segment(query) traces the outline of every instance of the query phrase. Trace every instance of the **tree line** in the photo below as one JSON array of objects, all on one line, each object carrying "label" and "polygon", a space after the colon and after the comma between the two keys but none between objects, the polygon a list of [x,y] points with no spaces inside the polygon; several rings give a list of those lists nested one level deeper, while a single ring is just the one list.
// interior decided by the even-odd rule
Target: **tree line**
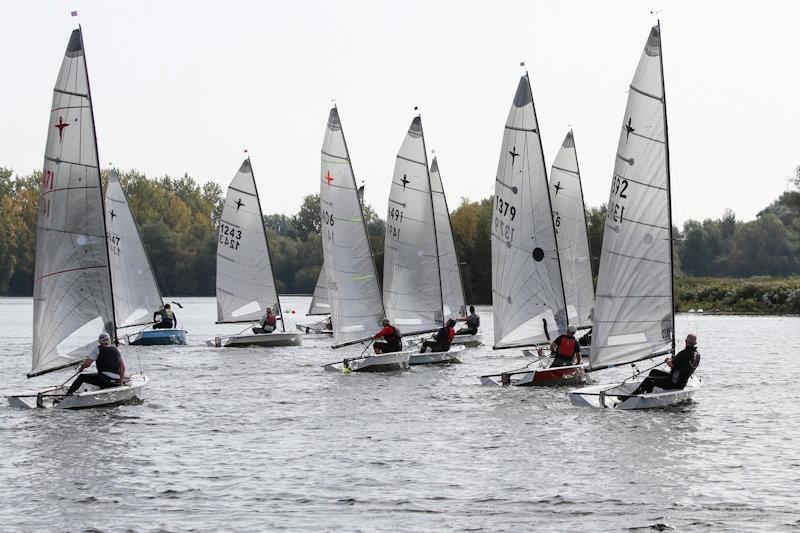
[{"label": "tree line", "polygon": [[[215,295],[215,274],[217,227],[224,198],[223,189],[213,181],[201,185],[190,176],[150,178],[135,170],[119,173],[162,290],[166,295],[211,296]],[[731,210],[726,210],[719,219],[687,220],[681,228],[674,228],[675,271],[680,275],[695,277],[787,276],[800,272],[800,171],[798,167],[794,180],[797,190],[785,192],[751,221],[739,221]],[[16,176],[10,168],[0,168],[0,295],[32,295],[40,172]],[[280,293],[312,293],[322,264],[319,197],[314,193],[305,197],[299,210],[295,215],[269,214],[265,217],[277,286]],[[460,259],[467,300],[473,303],[491,303],[491,247],[492,199],[488,198],[478,201],[462,200],[451,216],[455,245]],[[593,270],[597,274],[606,214],[605,206],[587,208],[588,231]],[[378,273],[382,277],[384,221],[370,205],[364,205],[364,215]]]}]

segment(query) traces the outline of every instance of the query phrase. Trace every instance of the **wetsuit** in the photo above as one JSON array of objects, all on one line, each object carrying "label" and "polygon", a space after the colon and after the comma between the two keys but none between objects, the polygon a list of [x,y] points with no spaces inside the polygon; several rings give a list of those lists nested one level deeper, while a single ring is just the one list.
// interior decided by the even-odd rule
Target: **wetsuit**
[{"label": "wetsuit", "polygon": [[685,349],[677,353],[672,359],[672,367],[670,372],[655,369],[651,370],[649,374],[631,395],[651,393],[655,387],[665,390],[677,390],[685,388],[686,384],[693,373],[700,363],[700,356],[695,346],[687,346]]},{"label": "wetsuit", "polygon": [[98,345],[87,357],[94,360],[97,368],[97,373],[91,374],[79,374],[68,390],[67,395],[72,394],[85,384],[89,384],[94,385],[100,388],[107,388],[119,386],[119,373],[121,364],[123,360],[120,352],[117,347],[108,345]]},{"label": "wetsuit", "polygon": [[478,315],[472,312],[466,319],[466,325],[464,328],[460,328],[456,335],[473,335],[477,334],[480,323],[480,319]]},{"label": "wetsuit", "polygon": [[439,329],[433,339],[424,341],[420,349],[420,353],[426,353],[427,348],[431,348],[432,352],[445,352],[449,351],[451,343],[455,335],[455,331],[453,327],[446,325]]},{"label": "wetsuit", "polygon": [[551,367],[569,366],[574,364],[573,360],[576,355],[580,354],[580,346],[574,336],[570,335],[561,335],[555,339],[554,344],[555,344],[554,359]]},{"label": "wetsuit", "polygon": [[380,349],[380,353],[389,353],[402,351],[402,335],[398,329],[391,325],[387,325],[373,337],[376,339],[382,338],[386,342],[376,344],[376,349]]},{"label": "wetsuit", "polygon": [[[153,316],[153,321],[157,323],[153,327],[153,329],[171,329],[177,326],[177,317],[171,309],[162,309],[162,310],[155,312]],[[160,321],[157,321],[157,316],[161,317]]]}]

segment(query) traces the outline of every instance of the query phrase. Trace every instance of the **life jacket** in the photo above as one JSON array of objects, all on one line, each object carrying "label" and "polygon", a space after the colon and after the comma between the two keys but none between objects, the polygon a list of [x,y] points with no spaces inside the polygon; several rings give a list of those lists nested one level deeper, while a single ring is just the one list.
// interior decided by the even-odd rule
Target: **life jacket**
[{"label": "life jacket", "polygon": [[453,339],[455,335],[455,331],[453,327],[448,327],[448,342],[452,342]]},{"label": "life jacket", "polygon": [[576,343],[577,342],[575,338],[564,335],[565,336],[561,336],[560,341],[558,345],[558,350],[557,354],[559,357],[571,359],[574,355]]},{"label": "life jacket", "polygon": [[174,323],[174,312],[170,309],[164,309],[158,312],[161,316],[161,322],[170,324],[170,325]]},{"label": "life jacket", "polygon": [[394,344],[399,343],[402,337],[399,330],[395,327],[391,325],[384,326],[390,329],[391,331],[383,336],[385,340],[388,344]]},{"label": "life jacket", "polygon": [[267,314],[265,317],[265,325],[270,326],[276,326],[277,320],[275,315],[273,314]]},{"label": "life jacket", "polygon": [[120,352],[116,347],[107,345],[98,345],[99,353],[95,363],[99,374],[105,379],[110,380],[115,379],[105,373],[109,373],[119,377],[119,372],[120,362],[122,357]]}]

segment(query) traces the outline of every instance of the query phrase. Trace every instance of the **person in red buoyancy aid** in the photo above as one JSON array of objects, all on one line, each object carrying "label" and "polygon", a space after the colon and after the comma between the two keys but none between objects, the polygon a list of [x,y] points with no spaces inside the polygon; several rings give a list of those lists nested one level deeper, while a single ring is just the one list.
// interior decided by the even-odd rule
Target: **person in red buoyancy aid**
[{"label": "person in red buoyancy aid", "polygon": [[374,345],[374,350],[375,354],[398,352],[402,351],[402,335],[399,329],[391,325],[389,319],[384,318],[382,322],[383,329],[374,336],[374,340],[383,339],[383,342],[376,342]]},{"label": "person in red buoyancy aid", "polygon": [[550,348],[554,358],[551,367],[556,367],[569,366],[574,364],[581,365],[581,353],[580,346],[574,335],[578,329],[575,326],[569,325],[566,330],[566,334],[558,336],[551,344]]}]

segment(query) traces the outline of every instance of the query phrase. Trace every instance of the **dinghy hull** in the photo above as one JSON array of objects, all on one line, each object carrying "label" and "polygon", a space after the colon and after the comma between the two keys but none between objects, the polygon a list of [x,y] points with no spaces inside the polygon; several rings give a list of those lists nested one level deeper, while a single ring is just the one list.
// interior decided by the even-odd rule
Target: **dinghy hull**
[{"label": "dinghy hull", "polygon": [[409,365],[446,364],[457,363],[461,362],[459,358],[460,353],[464,351],[466,347],[463,345],[458,346],[452,345],[449,351],[445,352],[437,352],[415,353],[412,352],[409,358]]},{"label": "dinghy hull", "polygon": [[702,382],[698,377],[692,376],[684,389],[674,390],[664,390],[656,388],[653,393],[630,396],[626,399],[617,397],[629,395],[641,382],[610,384],[595,385],[571,391],[568,393],[571,403],[576,406],[586,407],[620,409],[625,410],[663,408],[685,403],[691,400],[695,391],[701,387]]},{"label": "dinghy hull", "polygon": [[280,333],[236,335],[225,338],[215,338],[215,346],[220,347],[247,347],[251,346],[272,347],[302,346],[302,333],[282,332]]},{"label": "dinghy hull", "polygon": [[160,345],[187,345],[187,331],[178,329],[157,329],[151,330],[143,331],[129,337],[129,345],[143,346]]},{"label": "dinghy hull", "polygon": [[347,367],[352,372],[388,372],[393,371],[408,370],[409,366],[410,352],[395,352],[397,353],[381,354],[372,356],[347,362]]},{"label": "dinghy hull", "polygon": [[297,330],[307,335],[315,335],[326,336],[330,337],[333,336],[333,330],[327,329],[320,327],[319,323],[307,323],[305,324],[299,323],[295,325]]},{"label": "dinghy hull", "polygon": [[124,386],[102,389],[86,384],[83,389],[70,396],[65,396],[68,387],[58,386],[36,391],[6,397],[11,407],[25,408],[60,409],[80,409],[106,407],[143,401],[143,390],[149,381],[149,377],[143,374],[136,374],[130,377],[130,382]]},{"label": "dinghy hull", "polygon": [[528,372],[511,371],[504,376],[502,375],[498,376],[499,382],[492,378],[495,376],[480,376],[479,378],[482,384],[492,386],[501,385],[507,385],[524,387],[539,386],[553,386],[576,385],[585,383],[587,379],[585,369],[587,365],[570,365],[572,366],[560,367],[532,369]]},{"label": "dinghy hull", "polygon": [[456,335],[452,341],[451,346],[455,346],[460,345],[467,347],[475,347],[483,345],[483,334],[479,333],[474,335]]}]

